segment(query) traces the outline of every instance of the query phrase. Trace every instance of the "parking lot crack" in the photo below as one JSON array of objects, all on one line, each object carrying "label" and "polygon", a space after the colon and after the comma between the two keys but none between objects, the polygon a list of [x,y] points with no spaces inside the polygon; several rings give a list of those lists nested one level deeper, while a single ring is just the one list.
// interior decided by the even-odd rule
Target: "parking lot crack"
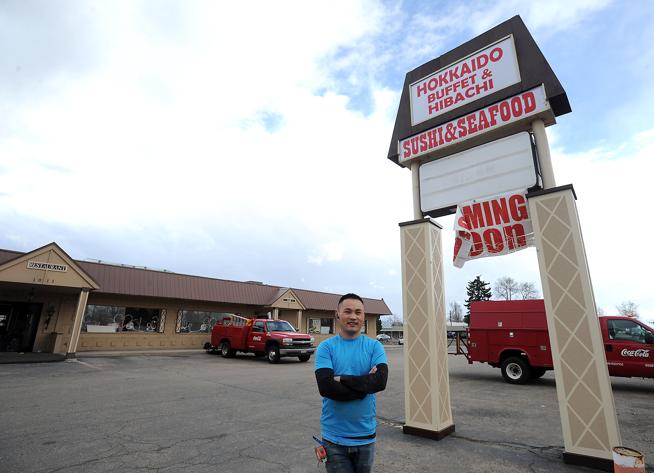
[{"label": "parking lot crack", "polygon": [[43,473],[48,473],[67,472],[71,470],[72,468],[81,467],[98,463],[112,457],[112,454],[107,456],[90,459],[85,461],[73,464],[66,465],[52,470],[44,470]]},{"label": "parking lot crack", "polygon": [[552,445],[548,446],[540,446],[517,442],[499,441],[480,439],[464,436],[457,434],[452,434],[450,437],[475,443],[521,449],[525,449],[531,451],[536,450],[540,453],[552,450],[563,450],[563,446]]}]

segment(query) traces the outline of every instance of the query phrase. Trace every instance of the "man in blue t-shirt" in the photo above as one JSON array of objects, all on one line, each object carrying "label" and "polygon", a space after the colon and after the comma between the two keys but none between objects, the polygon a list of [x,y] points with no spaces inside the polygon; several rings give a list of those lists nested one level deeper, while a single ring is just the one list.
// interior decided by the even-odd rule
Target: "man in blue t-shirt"
[{"label": "man in blue t-shirt", "polygon": [[319,391],[323,399],[321,422],[321,433],[327,454],[326,468],[328,473],[370,473],[374,462],[376,427],[376,402],[374,393],[385,390],[388,374],[388,366],[384,349],[379,342],[361,334],[365,319],[364,301],[358,295],[350,293],[340,297],[335,316],[335,321],[340,334],[322,342],[317,349],[315,357],[315,373]]}]

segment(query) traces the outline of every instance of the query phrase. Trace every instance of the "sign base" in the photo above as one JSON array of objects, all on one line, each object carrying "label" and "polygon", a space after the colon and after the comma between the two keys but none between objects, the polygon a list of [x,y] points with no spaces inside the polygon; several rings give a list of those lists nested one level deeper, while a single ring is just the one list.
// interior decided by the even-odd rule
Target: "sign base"
[{"label": "sign base", "polygon": [[614,462],[610,459],[595,457],[572,453],[564,452],[563,455],[563,459],[564,463],[574,465],[587,467],[602,471],[613,472],[614,470]]},{"label": "sign base", "polygon": [[455,426],[454,424],[442,430],[438,431],[429,430],[410,426],[406,425],[403,426],[403,433],[405,434],[417,436],[432,439],[438,441],[446,437],[451,434],[455,431]]}]

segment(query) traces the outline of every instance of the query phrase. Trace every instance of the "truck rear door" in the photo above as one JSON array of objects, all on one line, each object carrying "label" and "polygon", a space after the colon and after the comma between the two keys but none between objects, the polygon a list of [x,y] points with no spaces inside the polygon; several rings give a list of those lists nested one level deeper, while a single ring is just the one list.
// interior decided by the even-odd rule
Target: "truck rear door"
[{"label": "truck rear door", "polygon": [[621,376],[654,377],[654,334],[647,328],[634,320],[617,318],[605,318],[606,328],[605,351],[610,375]]}]

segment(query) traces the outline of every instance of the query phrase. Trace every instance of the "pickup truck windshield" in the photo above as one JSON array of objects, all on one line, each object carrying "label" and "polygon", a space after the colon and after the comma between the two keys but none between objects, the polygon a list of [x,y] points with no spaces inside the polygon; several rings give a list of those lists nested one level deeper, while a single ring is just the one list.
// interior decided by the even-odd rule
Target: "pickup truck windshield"
[{"label": "pickup truck windshield", "polygon": [[295,332],[294,328],[291,324],[286,321],[279,320],[277,321],[267,321],[267,330],[271,332],[273,331],[290,332]]},{"label": "pickup truck windshield", "polygon": [[630,320],[618,319],[608,321],[608,328],[609,338],[613,340],[618,340],[631,341],[639,343],[651,343],[651,340],[654,334],[635,322]]}]

